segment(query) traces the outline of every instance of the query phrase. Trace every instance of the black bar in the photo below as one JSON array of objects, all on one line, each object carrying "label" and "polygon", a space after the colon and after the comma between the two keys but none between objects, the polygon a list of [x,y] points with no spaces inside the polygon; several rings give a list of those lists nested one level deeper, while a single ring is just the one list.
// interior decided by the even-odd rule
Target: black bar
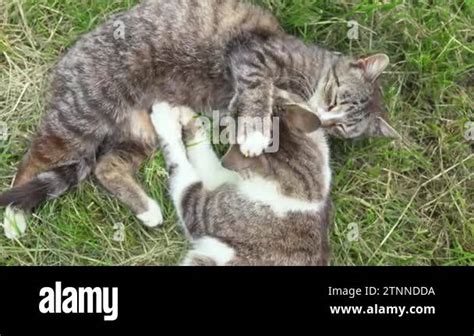
[{"label": "black bar", "polygon": [[[31,335],[31,327],[35,335],[70,334],[77,333],[85,335],[94,334],[104,335],[127,331],[132,335],[149,334],[138,330],[150,330],[149,335],[167,334],[162,327],[173,327],[177,333],[185,328],[199,332],[206,332],[207,328],[219,330],[221,322],[234,331],[241,328],[250,332],[251,325],[260,324],[269,330],[291,325],[295,335],[298,328],[311,327],[311,335],[329,335],[320,328],[324,325],[334,331],[343,329],[353,334],[374,332],[384,336],[389,331],[413,331],[415,327],[428,334],[448,327],[452,335],[474,335],[474,268],[394,268],[390,267],[370,268],[173,268],[166,267],[142,268],[33,268],[5,267],[0,269],[0,336]],[[67,287],[118,287],[118,317],[116,321],[105,322],[102,314],[43,314],[39,311],[40,291],[43,287],[55,287],[56,282],[61,282],[63,289]],[[384,309],[388,307],[435,307],[435,312],[431,313],[398,315],[381,313],[340,315],[331,314],[329,306],[369,306]],[[383,329],[376,329],[374,322],[383,322]],[[354,298],[344,296],[342,292],[352,293]],[[329,286],[335,295],[329,295]],[[220,334],[228,334],[223,328]]]}]

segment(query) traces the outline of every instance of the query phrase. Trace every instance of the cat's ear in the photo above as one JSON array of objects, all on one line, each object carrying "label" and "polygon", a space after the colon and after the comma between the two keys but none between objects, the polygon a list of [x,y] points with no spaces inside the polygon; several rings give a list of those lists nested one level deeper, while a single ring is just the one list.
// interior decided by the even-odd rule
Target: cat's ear
[{"label": "cat's ear", "polygon": [[357,65],[364,70],[366,76],[369,80],[373,82],[377,80],[382,74],[388,66],[390,62],[390,60],[388,56],[384,54],[377,54],[372,56],[358,60]]},{"label": "cat's ear", "polygon": [[301,97],[295,95],[283,90],[277,90],[276,95],[276,101],[283,109],[283,115],[289,126],[299,130],[305,133],[312,133],[322,126],[319,118],[304,101]]},{"label": "cat's ear", "polygon": [[311,133],[315,131],[320,128],[322,124],[319,118],[310,108],[303,104],[293,103],[289,103],[284,106],[284,117],[291,128],[297,129],[305,133]]},{"label": "cat's ear", "polygon": [[232,145],[228,151],[222,159],[222,166],[227,169],[238,172],[247,169],[254,167],[256,158],[247,157],[243,155],[238,145]]},{"label": "cat's ear", "polygon": [[401,139],[400,135],[387,121],[380,117],[378,117],[374,119],[369,128],[369,136],[374,137],[388,138],[397,139]]}]

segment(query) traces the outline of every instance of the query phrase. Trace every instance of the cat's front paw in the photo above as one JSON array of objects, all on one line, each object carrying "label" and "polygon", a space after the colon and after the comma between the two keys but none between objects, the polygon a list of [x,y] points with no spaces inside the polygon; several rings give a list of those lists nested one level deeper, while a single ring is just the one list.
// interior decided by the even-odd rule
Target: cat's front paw
[{"label": "cat's front paw", "polygon": [[145,212],[138,215],[137,216],[138,219],[146,226],[152,228],[156,227],[162,224],[163,224],[163,216],[160,207],[156,201],[150,198],[149,200],[148,198],[148,210]]},{"label": "cat's front paw", "polygon": [[257,131],[255,132],[249,133],[244,136],[238,138],[238,142],[240,146],[240,149],[243,155],[247,157],[255,157],[260,155],[264,153],[267,148],[269,147],[272,142],[271,137],[266,136],[261,132]]},{"label": "cat's front paw", "polygon": [[[238,129],[237,144],[240,145],[240,149],[243,155],[247,157],[254,157],[259,156],[265,152],[267,148],[269,148],[272,143],[272,121],[271,117],[259,118],[238,117]],[[278,134],[274,134],[274,136],[278,136]]]},{"label": "cat's front paw", "polygon": [[182,129],[180,121],[180,113],[179,108],[174,108],[167,103],[158,103],[153,106],[151,117],[153,125],[158,135],[162,138],[166,140],[181,139],[182,135]]},{"label": "cat's front paw", "polygon": [[194,125],[196,120],[199,118],[199,115],[190,108],[186,107],[180,107],[180,122],[185,129],[188,125]]},{"label": "cat's front paw", "polygon": [[4,231],[6,237],[12,240],[17,239],[23,235],[26,231],[27,225],[26,217],[24,212],[15,208],[11,206],[8,206],[5,211],[5,215],[3,223]]}]

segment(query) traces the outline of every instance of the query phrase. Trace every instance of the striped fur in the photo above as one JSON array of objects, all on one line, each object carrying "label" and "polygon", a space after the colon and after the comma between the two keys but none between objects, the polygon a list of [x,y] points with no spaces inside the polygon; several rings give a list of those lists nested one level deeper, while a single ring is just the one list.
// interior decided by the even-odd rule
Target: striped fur
[{"label": "striped fur", "polygon": [[[189,140],[195,145],[186,150],[182,140],[177,114],[187,110],[159,104],[154,107],[152,118],[158,133],[167,164],[170,170],[170,192],[184,228],[193,243],[193,247],[185,259],[184,265],[327,265],[329,261],[328,233],[330,222],[330,201],[329,197],[330,183],[329,155],[324,132],[320,129],[309,135],[295,129],[284,114],[279,116],[284,120],[280,128],[282,148],[276,153],[263,155],[258,158],[246,158],[241,154],[237,160],[250,160],[244,163],[244,169],[238,169],[238,176],[226,170],[217,159],[209,142],[202,142],[202,135],[196,125],[186,125],[187,132],[196,135]],[[220,185],[211,180],[210,175],[215,176]],[[197,150],[202,156],[198,158],[193,153]]]},{"label": "striped fur", "polygon": [[[332,83],[339,83],[340,98],[349,102],[340,110],[345,110],[345,121],[339,121],[334,126],[334,134],[343,129],[346,137],[382,133],[379,104],[371,97],[377,86],[372,77],[380,74],[386,64],[382,61],[357,60],[337,55],[322,48],[307,44],[283,32],[276,18],[269,12],[243,1],[231,0],[147,0],[128,11],[115,15],[91,32],[83,36],[61,59],[52,72],[45,114],[29,151],[19,168],[15,185],[15,189],[0,198],[0,205],[16,204],[20,208],[28,209],[46,199],[46,194],[31,193],[37,198],[31,202],[15,198],[30,188],[36,188],[35,179],[41,173],[53,173],[59,167],[73,167],[76,162],[87,162],[101,184],[139,215],[148,213],[150,200],[133,175],[141,162],[155,151],[156,139],[147,112],[156,101],[187,106],[199,111],[230,110],[242,116],[260,117],[267,120],[271,115],[276,88],[287,90],[312,102],[314,110],[329,113],[330,99],[336,89]],[[268,141],[265,131],[261,137],[251,133],[241,135],[242,149],[254,155],[260,154]],[[358,124],[354,124],[361,114],[370,112],[371,117]],[[72,177],[78,173],[69,168]],[[349,89],[351,81],[356,84]],[[43,189],[54,188],[46,185]]]}]

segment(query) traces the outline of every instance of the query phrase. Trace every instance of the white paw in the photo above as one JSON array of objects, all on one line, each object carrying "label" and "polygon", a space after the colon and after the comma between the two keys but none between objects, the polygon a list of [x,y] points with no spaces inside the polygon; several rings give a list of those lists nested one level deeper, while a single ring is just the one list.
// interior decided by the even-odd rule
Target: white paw
[{"label": "white paw", "polygon": [[163,216],[160,207],[156,201],[150,198],[149,200],[148,198],[148,210],[145,212],[141,214],[137,215],[137,217],[145,226],[153,228],[158,226],[162,224],[163,222]]},{"label": "white paw", "polygon": [[194,120],[196,120],[199,116],[198,114],[194,112],[191,108],[185,107],[181,107],[180,110],[180,123],[184,126],[188,125],[188,124]]},{"label": "white paw", "polygon": [[153,106],[151,117],[153,125],[158,135],[166,140],[171,139],[177,138],[181,138],[182,134],[182,130],[180,122],[180,112],[179,108],[174,108],[167,103],[158,103]]},{"label": "white paw", "polygon": [[18,238],[25,233],[27,226],[26,218],[24,212],[16,209],[11,206],[8,206],[5,211],[5,216],[3,224],[5,234],[7,238],[13,240]]},{"label": "white paw", "polygon": [[242,153],[247,157],[255,157],[261,155],[270,145],[272,141],[271,137],[266,136],[261,132],[257,132],[250,133],[245,136],[239,137],[238,142],[240,145],[240,149]]}]

